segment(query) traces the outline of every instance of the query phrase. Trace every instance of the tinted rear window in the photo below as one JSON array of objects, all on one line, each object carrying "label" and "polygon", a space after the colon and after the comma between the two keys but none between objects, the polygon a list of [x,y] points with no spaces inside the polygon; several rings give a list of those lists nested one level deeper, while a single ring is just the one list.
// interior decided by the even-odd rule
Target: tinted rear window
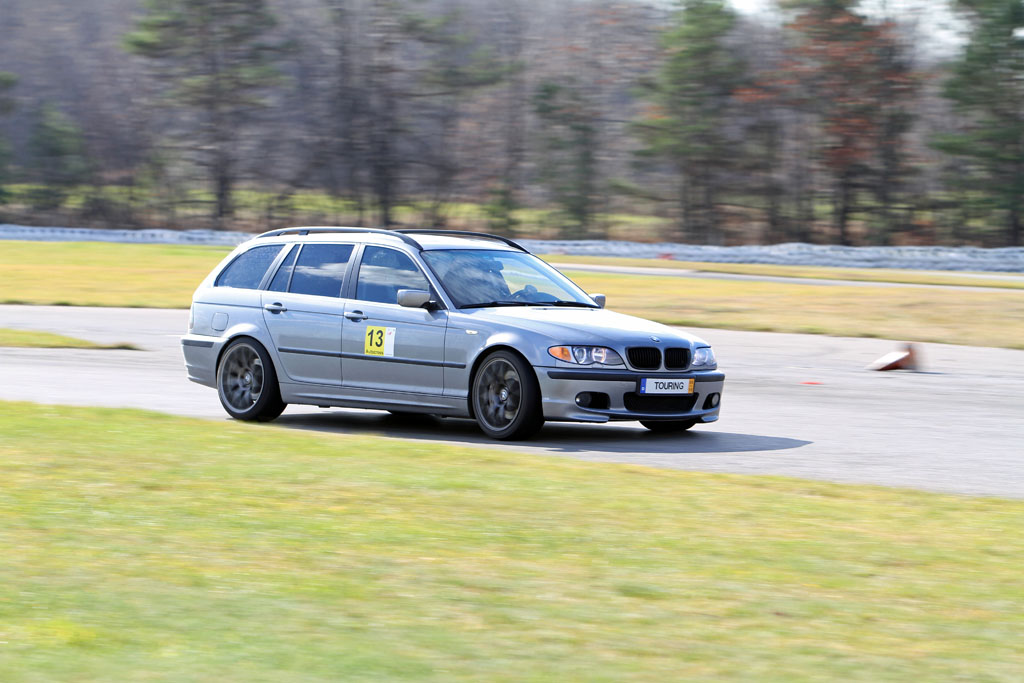
[{"label": "tinted rear window", "polygon": [[282,249],[284,245],[268,245],[253,248],[241,254],[222,271],[215,282],[215,286],[233,287],[247,289],[257,289],[268,269]]},{"label": "tinted rear window", "polygon": [[296,255],[300,249],[296,246],[287,256],[282,263],[270,284],[269,291],[285,292],[287,289]]},{"label": "tinted rear window", "polygon": [[294,268],[289,291],[295,293],[325,296],[340,297],[348,262],[353,249],[353,245],[327,244],[305,244],[302,249]]}]

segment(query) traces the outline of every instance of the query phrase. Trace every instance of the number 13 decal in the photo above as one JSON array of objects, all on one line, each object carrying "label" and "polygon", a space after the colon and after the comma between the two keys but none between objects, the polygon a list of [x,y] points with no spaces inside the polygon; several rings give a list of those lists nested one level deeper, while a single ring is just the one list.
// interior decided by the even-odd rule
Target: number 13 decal
[{"label": "number 13 decal", "polygon": [[390,327],[385,327],[367,326],[364,344],[364,355],[394,357],[394,345],[396,334],[396,328]]}]

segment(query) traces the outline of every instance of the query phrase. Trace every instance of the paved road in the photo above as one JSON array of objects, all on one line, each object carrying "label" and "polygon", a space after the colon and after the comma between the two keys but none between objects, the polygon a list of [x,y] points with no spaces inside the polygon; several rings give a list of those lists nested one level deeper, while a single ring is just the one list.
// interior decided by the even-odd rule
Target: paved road
[{"label": "paved road", "polygon": [[[634,423],[594,426],[549,424],[532,442],[508,446],[484,440],[470,421],[429,419],[408,423],[380,412],[290,407],[276,424],[283,427],[342,433],[390,435],[439,443],[468,444],[599,461],[614,461],[700,471],[772,474],[846,482],[869,483],[951,492],[1024,498],[1024,351],[922,344],[926,373],[875,373],[862,370],[865,364],[896,347],[892,341],[696,329],[715,346],[727,378],[722,421],[679,436],[656,436]],[[54,331],[103,342],[132,342],[143,351],[95,351],[0,349],[0,398],[81,405],[128,406],[220,420],[225,420],[214,391],[185,381],[177,336],[186,325],[187,311],[0,306],[0,326]]]}]

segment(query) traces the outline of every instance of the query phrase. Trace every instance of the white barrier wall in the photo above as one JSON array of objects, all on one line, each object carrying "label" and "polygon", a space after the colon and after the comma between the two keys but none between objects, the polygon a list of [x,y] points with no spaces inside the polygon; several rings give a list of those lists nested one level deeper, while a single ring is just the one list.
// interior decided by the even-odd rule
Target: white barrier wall
[{"label": "white barrier wall", "polygon": [[725,247],[666,243],[652,244],[604,241],[523,241],[535,253],[557,253],[600,256],[622,256],[642,258],[669,258],[673,260],[730,263],[747,263],[872,268],[1024,272],[1024,248],[985,249],[970,247],[852,247],[790,243],[762,246],[747,246]]},{"label": "white barrier wall", "polygon": [[[665,243],[654,244],[614,241],[524,240],[522,244],[535,253],[650,258],[670,258],[674,260],[732,263],[754,263],[845,267],[982,271],[1024,273],[1024,248],[985,249],[970,247],[850,247],[793,243],[762,246],[726,247]],[[95,241],[133,243],[199,244],[233,246],[252,238],[253,234],[204,230],[118,230],[0,225],[0,239],[40,241]]]},{"label": "white barrier wall", "polygon": [[3,224],[0,227],[0,239],[36,241],[79,241],[102,242],[218,245],[233,246],[252,238],[253,234],[234,232],[225,232],[209,230],[187,230],[183,231],[165,230],[92,229],[82,228],[46,227],[32,227]]}]

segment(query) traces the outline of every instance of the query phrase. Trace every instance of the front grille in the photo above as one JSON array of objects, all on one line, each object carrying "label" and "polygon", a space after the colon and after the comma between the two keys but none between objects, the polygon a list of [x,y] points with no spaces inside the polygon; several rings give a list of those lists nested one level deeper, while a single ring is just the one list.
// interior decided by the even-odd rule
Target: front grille
[{"label": "front grille", "polygon": [[666,369],[675,370],[682,370],[687,368],[689,364],[689,349],[685,348],[668,348],[665,353],[665,365]]},{"label": "front grille", "polygon": [[655,370],[660,369],[661,363],[661,353],[659,349],[655,347],[633,347],[627,349],[627,356],[630,364],[633,368],[643,370]]},{"label": "front grille", "polygon": [[634,392],[624,393],[624,404],[627,410],[634,412],[649,413],[684,413],[692,410],[697,397],[695,394],[682,396],[663,395],[641,395]]}]

